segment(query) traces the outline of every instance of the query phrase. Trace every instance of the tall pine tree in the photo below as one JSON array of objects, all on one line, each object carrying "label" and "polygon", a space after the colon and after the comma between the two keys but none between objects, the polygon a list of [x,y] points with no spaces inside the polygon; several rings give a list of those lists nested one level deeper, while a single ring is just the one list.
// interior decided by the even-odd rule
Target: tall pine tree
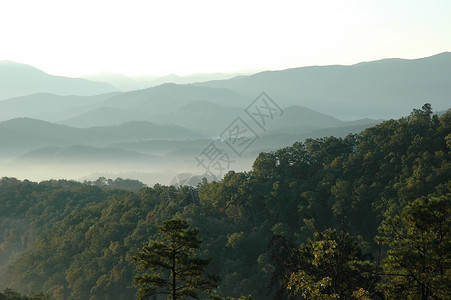
[{"label": "tall pine tree", "polygon": [[159,233],[162,237],[160,241],[154,241],[144,245],[133,258],[137,262],[138,270],[142,272],[134,277],[134,284],[140,286],[137,295],[139,299],[146,299],[151,296],[160,294],[167,295],[169,299],[177,299],[189,297],[197,299],[199,293],[209,292],[218,285],[219,280],[217,276],[204,273],[211,259],[199,258],[196,250],[200,249],[201,241],[198,237],[198,229],[190,229],[186,221],[179,219],[173,219],[165,222],[159,228]]}]

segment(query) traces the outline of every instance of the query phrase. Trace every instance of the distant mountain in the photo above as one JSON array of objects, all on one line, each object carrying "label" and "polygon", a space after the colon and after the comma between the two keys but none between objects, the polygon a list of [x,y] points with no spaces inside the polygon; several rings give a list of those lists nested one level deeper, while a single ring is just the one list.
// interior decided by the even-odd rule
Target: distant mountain
[{"label": "distant mountain", "polygon": [[56,76],[50,75],[38,69],[28,65],[7,61],[0,61],[0,100],[15,97],[28,95],[38,93],[51,93],[61,95],[94,95],[117,91],[114,87],[106,83],[89,81],[85,79]]},{"label": "distant mountain", "polygon": [[[301,106],[291,106],[284,109],[284,115],[280,118],[276,118],[269,127],[268,134],[306,134],[310,137],[319,137],[330,135],[336,136],[336,132],[340,132],[339,136],[344,136],[350,133],[354,133],[359,132],[368,127],[376,125],[382,122],[382,119],[377,120],[367,118],[350,121],[343,121],[327,115],[316,112]],[[346,128],[351,128],[352,130],[346,133]],[[314,135],[318,132],[318,136]],[[313,135],[309,136],[311,132]]]},{"label": "distant mountain", "polygon": [[150,75],[136,76],[129,77],[124,75],[105,72],[100,72],[100,73],[84,76],[83,78],[93,81],[103,82],[107,83],[124,92],[135,90],[144,89],[157,86],[168,83],[179,84],[187,84],[191,83],[215,80],[227,79],[239,76],[250,74],[249,72],[245,73],[244,72],[228,73],[200,73],[183,76],[172,74],[164,76],[154,76]]},{"label": "distant mountain", "polygon": [[63,120],[58,121],[58,123],[70,126],[84,128],[92,127],[97,126],[108,126],[121,124],[133,120],[138,120],[136,121],[145,120],[141,115],[141,113],[132,112],[117,108],[105,106],[100,106],[87,111],[85,109],[82,113]]},{"label": "distant mountain", "polygon": [[138,140],[140,141],[152,139],[164,139],[170,141],[170,140],[185,139],[193,139],[202,138],[203,136],[193,131],[177,125],[163,125],[151,123],[147,121],[131,121],[123,124],[105,127],[95,127],[89,128],[86,130],[97,135],[113,135],[120,137],[122,141],[131,140]]},{"label": "distant mountain", "polygon": [[249,98],[245,97],[238,93],[228,89],[222,88],[215,88],[190,85],[181,85],[169,83],[147,89],[120,94],[111,98],[105,102],[105,105],[113,107],[130,109],[147,107],[153,110],[153,114],[167,112],[172,110],[179,106],[187,104],[194,101],[208,101],[217,104],[227,106],[245,108],[249,102]]},{"label": "distant mountain", "polygon": [[[160,86],[143,90],[134,91],[117,94],[106,99],[103,103],[70,118],[61,119],[59,123],[77,127],[87,127],[96,126],[115,125],[134,120],[145,120],[160,123],[181,125],[179,117],[172,114],[183,107],[190,108],[192,103],[201,101],[215,105],[244,108],[249,103],[248,99],[230,90],[217,88],[200,87],[188,85],[165,84]],[[206,123],[204,122],[201,127],[212,126],[216,126],[215,123]],[[220,114],[224,111],[217,110],[215,114]],[[200,127],[190,127],[190,129],[196,129]]]},{"label": "distant mountain", "polygon": [[[151,120],[152,116],[166,114],[182,106],[195,101],[206,101],[225,106],[243,108],[265,90],[281,107],[302,106],[341,119],[349,120],[366,118],[378,118],[387,119],[407,115],[412,107],[421,107],[425,102],[430,102],[435,110],[446,110],[449,106],[451,87],[451,53],[447,52],[430,57],[412,60],[392,59],[361,63],[350,66],[319,66],[296,68],[279,71],[267,71],[248,76],[240,76],[232,78],[187,84],[165,84],[149,88],[113,95],[98,106],[80,110],[79,99],[73,99],[74,114],[70,114],[67,107],[61,110],[62,114],[61,121],[86,113],[99,107],[107,107],[125,110],[125,115],[129,114],[130,118],[125,117],[120,120],[133,120],[137,114],[144,114],[144,120]],[[19,93],[23,94],[45,90],[57,94],[90,94],[113,89],[110,85],[101,84],[81,79],[52,76],[30,66],[4,61],[0,63],[0,99]],[[120,82],[127,80],[130,85],[145,82],[146,87],[156,83],[153,77],[137,77],[129,78],[124,76],[103,74],[99,76]],[[211,74],[195,74],[188,82],[206,80]],[[44,118],[48,117],[55,122],[55,110],[34,115]],[[176,81],[177,75],[155,80]]]},{"label": "distant mountain", "polygon": [[331,116],[317,112],[302,106],[293,105],[283,109],[285,113],[279,118],[275,118],[273,122],[268,126],[271,130],[284,128],[293,127],[315,128],[320,128],[336,126],[340,125],[343,121]]},{"label": "distant mountain", "polygon": [[[194,131],[199,132],[213,136],[219,136],[227,127],[231,123],[238,117],[242,117],[251,127],[256,125],[252,121],[247,119],[243,109],[224,106],[204,101],[196,101],[180,107],[164,115],[156,116],[153,120],[159,123],[168,122],[188,128]],[[267,129],[272,130],[295,127],[303,128],[303,131],[319,128],[338,126],[344,122],[328,115],[319,113],[301,106],[291,106],[284,109],[284,115],[269,122]]]},{"label": "distant mountain", "polygon": [[[112,144],[109,146],[126,150],[134,151],[147,154],[164,154],[168,153],[168,148],[171,151],[177,151],[187,149],[196,149],[196,156],[213,140],[209,139],[186,139],[184,140],[154,140],[134,142],[125,142]],[[194,159],[194,156],[190,157]]]},{"label": "distant mountain", "polygon": [[181,106],[166,114],[155,116],[154,120],[159,123],[169,123],[174,124],[191,129],[191,130],[212,136],[217,136],[238,116],[243,113],[243,109],[221,105],[205,101],[195,101],[182,106]]},{"label": "distant mountain", "polygon": [[29,118],[21,118],[0,122],[0,155],[9,156],[16,155],[44,147],[57,147],[77,145],[78,144],[90,146],[99,146],[103,147],[114,143],[144,141],[152,139],[181,139],[198,138],[202,136],[182,127],[170,125],[159,125],[146,122],[132,122],[110,127],[96,127],[83,129],[70,127]]},{"label": "distant mountain", "polygon": [[[239,116],[244,116],[244,109],[251,101],[236,93],[227,89],[222,89],[184,85],[166,84],[155,88],[118,94],[106,99],[102,104],[83,113],[61,121],[58,123],[76,127],[109,126],[124,123],[132,120],[149,121],[155,123],[168,125],[172,124],[181,126],[208,136],[217,136],[232,122]],[[284,115],[270,123],[268,128],[272,130],[295,127],[302,127],[304,131],[319,128],[339,126],[343,121],[301,106],[290,106],[284,109]]]},{"label": "distant mountain", "polygon": [[190,75],[184,76],[180,76],[172,74],[165,76],[158,77],[154,79],[150,82],[151,86],[156,86],[167,83],[183,84],[187,84],[215,80],[221,80],[233,78],[249,74],[249,72],[237,72],[233,73],[198,73]]},{"label": "distant mountain", "polygon": [[449,107],[451,91],[451,52],[446,52],[430,57],[412,60],[396,59],[389,59],[347,66],[319,66],[296,68],[279,71],[268,71],[232,79],[198,83],[194,85],[229,89],[253,99],[263,91],[267,92],[280,106],[301,105],[317,111],[343,119],[358,119],[365,117],[386,119],[407,115],[413,107],[421,107],[425,102],[430,102],[435,110],[443,110]]},{"label": "distant mountain", "polygon": [[[88,128],[86,127],[115,125],[136,120],[145,120],[154,122],[155,116],[161,116],[193,102],[204,101],[218,105],[243,108],[247,106],[250,100],[233,91],[225,89],[205,87],[200,87],[188,85],[165,84],[157,87],[122,93],[117,92],[92,96],[61,96],[44,93],[12,98],[0,102],[0,121],[23,117],[36,118],[52,122],[56,122],[70,126]],[[165,118],[161,123],[170,124],[179,124],[171,121],[175,118]]]},{"label": "distant mountain", "polygon": [[103,82],[107,83],[124,92],[129,91],[142,89],[149,88],[152,80],[158,78],[155,76],[144,77],[138,78],[132,77],[128,77],[124,75],[105,72],[100,72],[100,73],[84,76],[83,78],[93,81]]},{"label": "distant mountain", "polygon": [[26,164],[32,164],[36,163],[40,165],[47,164],[66,164],[72,166],[77,163],[87,164],[88,163],[109,163],[120,164],[134,162],[139,162],[144,160],[151,161],[156,159],[156,157],[135,152],[119,149],[104,147],[106,148],[101,148],[78,145],[62,147],[46,147],[31,151],[18,157],[12,161],[11,165]]},{"label": "distant mountain", "polygon": [[63,118],[68,118],[78,113],[79,114],[101,103],[117,93],[109,93],[93,96],[62,96],[46,93],[39,93],[26,96],[16,97],[0,101],[0,121],[23,117],[37,118],[52,121],[60,120]]},{"label": "distant mountain", "polygon": [[298,141],[303,141],[308,138],[319,138],[332,136],[337,137],[345,137],[349,134],[356,134],[372,126],[379,124],[382,120],[368,120],[364,121],[356,123],[350,122],[344,122],[340,125],[335,127],[328,127],[309,129],[304,126],[295,127],[278,129],[267,133],[259,138],[250,150],[256,155],[263,151],[274,150],[283,147],[289,146]]},{"label": "distant mountain", "polygon": [[39,120],[27,118],[19,118],[1,122],[0,123],[0,140],[2,141],[0,145],[0,152],[11,151],[15,152],[19,151],[24,152],[46,146],[57,146],[71,144],[81,140],[88,144],[90,143],[100,141],[97,139],[90,139],[88,134],[84,130],[51,123]]}]

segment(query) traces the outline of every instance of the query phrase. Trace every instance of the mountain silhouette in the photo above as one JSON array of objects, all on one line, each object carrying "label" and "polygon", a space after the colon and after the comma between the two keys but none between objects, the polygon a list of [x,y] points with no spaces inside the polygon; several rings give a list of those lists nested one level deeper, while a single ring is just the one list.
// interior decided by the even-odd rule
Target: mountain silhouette
[{"label": "mountain silhouette", "polygon": [[114,87],[106,83],[100,82],[95,82],[84,79],[50,75],[38,69],[31,66],[10,61],[0,61],[0,100],[38,93],[51,93],[61,95],[79,95],[81,96],[94,95],[116,91]]},{"label": "mountain silhouette", "polygon": [[429,57],[411,60],[401,59],[387,59],[348,66],[318,66],[295,68],[278,71],[267,71],[228,80],[221,80],[199,83],[194,85],[229,89],[252,99],[264,91],[278,103],[283,106],[300,105],[338,118],[350,120],[367,117],[388,119],[400,117],[409,113],[412,107],[420,107],[429,101],[436,110],[443,110],[449,107],[451,91],[451,52],[446,52]]}]

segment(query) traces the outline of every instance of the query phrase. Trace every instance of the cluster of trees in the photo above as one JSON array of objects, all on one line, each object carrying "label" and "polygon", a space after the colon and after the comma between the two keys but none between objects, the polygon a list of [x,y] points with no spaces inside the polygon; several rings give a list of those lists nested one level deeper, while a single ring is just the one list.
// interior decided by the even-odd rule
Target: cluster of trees
[{"label": "cluster of trees", "polygon": [[85,185],[91,185],[100,187],[104,188],[115,189],[119,189],[132,191],[136,191],[146,186],[143,183],[137,180],[128,179],[116,178],[115,180],[109,179],[105,177],[99,177],[98,179],[94,181],[90,181],[86,180],[83,182]]},{"label": "cluster of trees", "polygon": [[7,288],[2,292],[0,292],[0,300],[51,300],[50,296],[40,292],[35,293],[29,296],[23,295],[13,290]]},{"label": "cluster of trees", "polygon": [[[168,240],[164,240],[166,221],[176,218],[189,236],[187,222],[203,242],[192,238],[193,248],[198,258],[200,271],[221,276],[220,284],[214,288],[215,276],[209,278],[208,290],[213,289],[216,297],[238,297],[251,294],[254,298],[357,299],[399,298],[445,299],[451,297],[450,245],[451,137],[451,111],[435,116],[429,104],[405,118],[387,121],[356,135],[307,140],[273,152],[259,154],[250,172],[230,172],[219,182],[203,182],[196,188],[157,185],[132,191],[102,187],[102,184],[82,184],[64,181],[35,183],[7,178],[0,179],[0,266],[4,269],[0,278],[1,284],[27,294],[41,290],[55,299],[129,299],[135,297],[141,285],[144,290],[158,292],[160,287],[170,285],[171,274],[165,271],[145,273],[145,268],[156,271],[149,265],[140,265],[138,257],[155,261],[154,252],[168,253]],[[161,286],[146,286],[146,280],[152,280]],[[185,295],[194,296],[192,289],[187,288]],[[212,258],[208,265],[201,258]],[[198,276],[197,283],[208,279]]]},{"label": "cluster of trees", "polygon": [[372,260],[371,256],[362,252],[362,246],[356,238],[346,233],[328,229],[323,232],[315,232],[313,239],[309,239],[298,248],[294,247],[285,237],[278,235],[272,236],[271,243],[273,250],[272,255],[276,268],[271,281],[273,285],[280,285],[276,295],[279,299],[301,295],[306,299],[449,299],[451,295],[451,193],[440,197],[422,197],[407,205],[402,211],[401,216],[389,217],[383,221],[376,239],[382,245],[389,246],[383,262]]}]

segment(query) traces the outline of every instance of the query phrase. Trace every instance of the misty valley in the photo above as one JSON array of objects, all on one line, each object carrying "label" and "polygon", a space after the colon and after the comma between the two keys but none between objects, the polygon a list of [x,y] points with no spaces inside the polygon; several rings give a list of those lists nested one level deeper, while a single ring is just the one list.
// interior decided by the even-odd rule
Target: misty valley
[{"label": "misty valley", "polygon": [[[348,66],[307,67],[273,72],[263,72],[247,76],[242,75],[229,79],[217,79],[217,73],[211,76],[214,80],[188,84],[165,83],[146,89],[121,92],[111,84],[49,75],[33,67],[7,61],[0,63],[0,96],[9,98],[0,101],[0,175],[34,180],[55,179],[94,180],[100,177],[138,179],[150,186],[156,183],[169,184],[177,174],[211,175],[221,177],[229,170],[243,171],[249,170],[258,153],[272,151],[306,139],[330,136],[343,137],[350,133],[357,133],[384,120],[408,115],[411,109],[421,106],[431,98],[435,111],[448,110],[450,93],[449,70],[442,66],[450,64],[451,54],[444,53],[432,57],[414,60],[385,60]],[[210,172],[195,160],[212,141],[231,152],[231,165],[220,172]],[[225,131],[239,117],[250,130],[241,137],[259,136],[246,150],[238,155],[224,143]],[[245,114],[247,109],[263,91],[281,109],[282,115],[268,115],[273,111],[264,108],[258,113]],[[264,127],[250,117],[261,118],[266,113]],[[18,96],[20,92],[31,94]]]},{"label": "misty valley", "polygon": [[188,76],[145,77],[135,78],[106,73],[77,78],[50,75],[32,66],[0,60],[0,299],[240,299],[451,299],[451,109],[451,52],[419,59],[387,59],[344,66],[315,66],[254,73],[217,73]]}]

